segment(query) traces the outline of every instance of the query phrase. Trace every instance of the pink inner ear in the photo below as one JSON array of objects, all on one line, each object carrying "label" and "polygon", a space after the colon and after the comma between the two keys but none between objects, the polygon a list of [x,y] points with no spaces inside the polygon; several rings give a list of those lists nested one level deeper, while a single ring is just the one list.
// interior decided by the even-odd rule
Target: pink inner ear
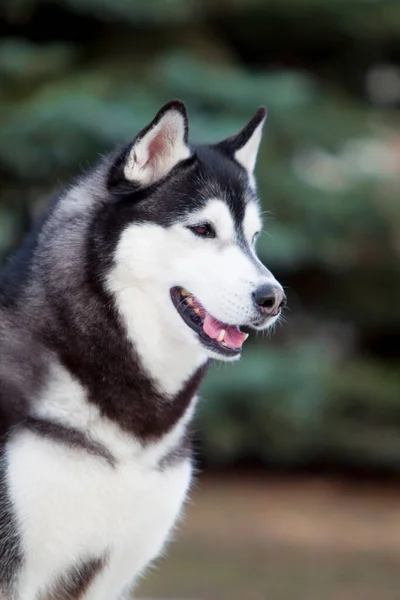
[{"label": "pink inner ear", "polygon": [[166,149],[167,143],[167,131],[162,127],[159,132],[152,138],[148,145],[148,158],[145,164],[140,168],[144,168],[155,161],[157,156],[164,154]]}]

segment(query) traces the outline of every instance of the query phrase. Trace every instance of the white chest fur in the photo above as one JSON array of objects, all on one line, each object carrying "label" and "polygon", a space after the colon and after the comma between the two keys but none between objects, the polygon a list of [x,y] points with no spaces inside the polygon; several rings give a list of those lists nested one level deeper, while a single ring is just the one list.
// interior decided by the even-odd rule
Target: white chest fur
[{"label": "white chest fur", "polygon": [[[14,437],[7,447],[8,481],[22,539],[25,565],[18,587],[18,600],[34,600],[37,593],[48,588],[56,578],[81,562],[97,559],[105,559],[105,565],[95,578],[84,596],[85,600],[117,600],[151,560],[159,554],[179,513],[190,483],[191,471],[190,461],[186,460],[160,468],[159,461],[175,444],[193,410],[193,404],[171,432],[156,444],[145,447],[123,435],[114,424],[104,421],[93,406],[88,406],[79,384],[58,368],[53,371],[52,383],[38,404],[37,416],[49,418],[65,425],[77,427],[105,446],[116,459],[114,467],[104,459],[39,436],[29,431],[23,431]],[[69,401],[64,403],[63,389],[68,392]]]},{"label": "white chest fur", "polygon": [[190,480],[191,465],[186,461],[163,470],[142,468],[136,460],[132,459],[113,467],[98,459],[82,453],[73,453],[60,445],[38,438],[33,433],[22,433],[8,449],[10,486],[12,499],[18,517],[26,563],[26,568],[19,587],[21,600],[34,600],[36,592],[47,588],[53,579],[63,574],[79,561],[106,558],[106,565],[89,589],[87,599],[110,600],[119,597],[125,587],[133,583],[136,575],[160,552],[184,500]]}]

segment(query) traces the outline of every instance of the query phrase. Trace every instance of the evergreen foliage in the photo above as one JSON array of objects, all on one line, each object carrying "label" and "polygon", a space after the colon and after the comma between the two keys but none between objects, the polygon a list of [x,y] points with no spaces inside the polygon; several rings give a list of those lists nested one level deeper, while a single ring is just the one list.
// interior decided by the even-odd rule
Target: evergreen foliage
[{"label": "evergreen foliage", "polygon": [[397,0],[215,0],[3,0],[0,17],[0,259],[18,244],[33,217],[62,182],[80,172],[116,143],[126,141],[150,120],[163,102],[178,96],[189,105],[192,139],[213,142],[229,134],[246,122],[260,104],[268,105],[269,116],[258,166],[259,189],[266,213],[266,227],[259,246],[261,257],[287,288],[290,309],[286,323],[269,339],[256,338],[246,347],[242,361],[232,367],[215,367],[204,388],[199,425],[203,455],[209,464],[227,465],[239,459],[252,458],[271,464],[295,466],[325,462],[396,468],[400,463],[400,262],[400,131],[399,127],[400,81],[400,4]]}]

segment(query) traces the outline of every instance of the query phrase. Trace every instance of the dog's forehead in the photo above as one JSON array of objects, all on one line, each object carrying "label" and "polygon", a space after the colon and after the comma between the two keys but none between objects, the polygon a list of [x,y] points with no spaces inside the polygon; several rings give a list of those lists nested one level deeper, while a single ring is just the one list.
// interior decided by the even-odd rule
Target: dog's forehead
[{"label": "dog's forehead", "polygon": [[216,222],[222,227],[227,228],[229,223],[232,230],[243,232],[248,238],[261,228],[261,221],[259,207],[259,202],[254,189],[252,188],[246,172],[237,164],[223,156],[215,150],[210,148],[202,148],[197,152],[200,164],[198,179],[198,192],[201,197],[203,205],[202,210],[204,217]]}]

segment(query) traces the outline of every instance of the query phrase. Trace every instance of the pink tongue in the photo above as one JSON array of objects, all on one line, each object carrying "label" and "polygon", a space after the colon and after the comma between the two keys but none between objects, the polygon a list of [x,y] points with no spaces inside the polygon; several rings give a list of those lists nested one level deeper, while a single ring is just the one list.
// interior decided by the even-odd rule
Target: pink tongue
[{"label": "pink tongue", "polygon": [[229,326],[219,322],[207,313],[203,325],[203,329],[208,336],[213,339],[217,339],[221,331],[225,329],[224,343],[231,348],[241,348],[243,343],[247,337],[247,334],[241,332],[239,328],[235,326]]}]

